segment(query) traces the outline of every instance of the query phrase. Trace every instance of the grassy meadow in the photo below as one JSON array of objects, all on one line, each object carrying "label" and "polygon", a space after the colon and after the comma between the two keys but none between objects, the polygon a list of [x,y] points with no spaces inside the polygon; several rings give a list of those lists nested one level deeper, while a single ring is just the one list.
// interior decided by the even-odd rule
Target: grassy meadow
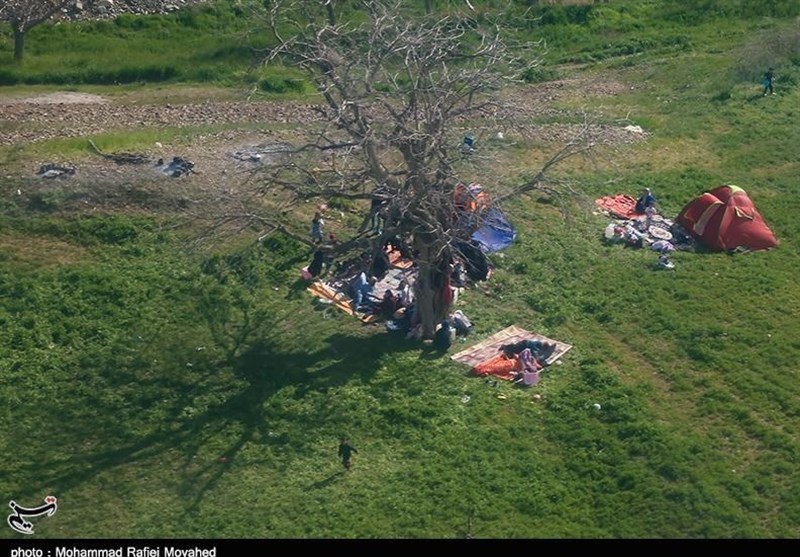
[{"label": "grassy meadow", "polygon": [[[34,520],[36,538],[227,538],[302,539],[591,538],[800,538],[800,284],[797,279],[800,200],[796,146],[800,140],[797,2],[707,1],[702,12],[680,1],[612,1],[541,6],[525,14],[523,1],[506,20],[522,36],[548,39],[541,79],[580,77],[625,84],[621,94],[560,100],[564,113],[581,106],[646,129],[648,140],[612,148],[599,146],[594,166],[571,161],[559,172],[579,188],[564,212],[538,193],[504,206],[519,235],[515,244],[494,257],[492,280],[462,292],[458,303],[476,328],[453,352],[512,324],[574,345],[533,390],[489,385],[446,356],[314,304],[297,274],[309,259],[309,247],[277,234],[259,243],[246,234],[222,248],[188,248],[192,233],[175,214],[138,212],[86,212],[55,197],[46,210],[25,205],[14,198],[21,179],[0,173],[0,445],[3,455],[0,495],[33,507],[49,494],[58,496],[58,513]],[[50,89],[133,95],[146,101],[152,91],[199,97],[207,87],[237,91],[253,86],[275,98],[309,94],[300,77],[287,69],[255,69],[252,50],[269,43],[233,1],[168,16],[126,17],[121,21],[35,27],[30,33],[24,65],[12,66],[9,31],[0,25],[0,96]],[[655,253],[602,243],[607,218],[593,211],[596,196],[653,188],[662,213],[672,218],[693,196],[724,183],[743,186],[781,242],[773,251],[740,254],[677,252],[674,271],[655,271]],[[473,179],[490,187],[520,183],[557,145],[531,143],[496,149],[496,167],[472,166]],[[34,147],[0,147],[0,164],[10,170],[43,151],[56,155],[77,149],[72,141],[51,141]],[[335,452],[344,433],[358,450],[352,471],[344,472]],[[761,97],[760,76],[769,64],[777,67],[776,96]],[[146,131],[107,140],[125,150],[153,141]],[[480,11],[500,3],[472,1]],[[6,527],[0,538],[22,538]]]}]

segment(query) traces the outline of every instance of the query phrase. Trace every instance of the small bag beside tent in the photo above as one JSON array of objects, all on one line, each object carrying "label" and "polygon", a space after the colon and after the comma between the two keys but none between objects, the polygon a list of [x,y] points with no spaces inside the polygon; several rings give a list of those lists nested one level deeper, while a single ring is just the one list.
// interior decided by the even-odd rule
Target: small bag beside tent
[{"label": "small bag beside tent", "polygon": [[725,185],[704,193],[687,204],[676,217],[675,222],[689,233],[711,249],[722,251],[744,248],[755,251],[773,248],[778,245],[778,241],[749,197],[743,189],[733,185]]}]

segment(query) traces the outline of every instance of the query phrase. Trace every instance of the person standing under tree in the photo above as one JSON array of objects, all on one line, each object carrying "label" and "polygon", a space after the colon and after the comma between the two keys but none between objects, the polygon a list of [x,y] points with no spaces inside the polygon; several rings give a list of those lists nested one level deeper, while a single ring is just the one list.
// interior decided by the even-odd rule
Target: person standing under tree
[{"label": "person standing under tree", "polygon": [[312,221],[311,226],[311,235],[313,243],[322,243],[324,238],[324,234],[323,230],[324,226],[324,221],[321,212],[316,212]]},{"label": "person standing under tree", "polygon": [[350,470],[352,465],[351,460],[352,453],[356,453],[358,452],[349,442],[347,438],[343,436],[340,440],[340,444],[338,450],[338,456],[342,459],[342,464],[346,470]]},{"label": "person standing under tree", "polygon": [[763,82],[764,88],[763,95],[766,96],[769,94],[774,95],[773,83],[774,81],[774,68],[770,67],[764,75]]}]

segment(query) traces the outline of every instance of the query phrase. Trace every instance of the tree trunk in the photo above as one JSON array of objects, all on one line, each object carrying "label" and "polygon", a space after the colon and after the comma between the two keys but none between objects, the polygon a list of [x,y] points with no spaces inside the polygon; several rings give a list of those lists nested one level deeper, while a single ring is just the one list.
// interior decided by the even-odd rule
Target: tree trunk
[{"label": "tree trunk", "polygon": [[432,0],[424,0],[424,4],[425,10],[426,15],[430,15],[432,12]]},{"label": "tree trunk", "polygon": [[14,38],[14,61],[18,63],[22,62],[23,58],[25,39],[25,31],[21,30],[18,28],[13,28]]},{"label": "tree trunk", "polygon": [[415,292],[415,310],[418,314],[420,323],[422,327],[422,339],[433,339],[437,324],[443,320],[449,313],[452,300],[448,290],[444,296],[445,289],[449,289],[449,281],[445,280],[448,276],[449,262],[446,257],[436,257],[433,251],[435,249],[432,242],[420,235],[415,237],[415,249],[419,252],[417,278],[414,286]]}]

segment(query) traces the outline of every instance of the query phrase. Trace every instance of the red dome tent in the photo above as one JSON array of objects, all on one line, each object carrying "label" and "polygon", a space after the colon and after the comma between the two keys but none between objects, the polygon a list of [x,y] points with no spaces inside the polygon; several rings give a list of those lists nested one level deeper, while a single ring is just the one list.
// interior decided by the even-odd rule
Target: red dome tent
[{"label": "red dome tent", "polygon": [[778,246],[778,241],[744,190],[734,185],[725,185],[704,193],[687,204],[676,217],[675,222],[711,249],[722,251],[731,250],[741,247],[753,250],[769,249]]}]

